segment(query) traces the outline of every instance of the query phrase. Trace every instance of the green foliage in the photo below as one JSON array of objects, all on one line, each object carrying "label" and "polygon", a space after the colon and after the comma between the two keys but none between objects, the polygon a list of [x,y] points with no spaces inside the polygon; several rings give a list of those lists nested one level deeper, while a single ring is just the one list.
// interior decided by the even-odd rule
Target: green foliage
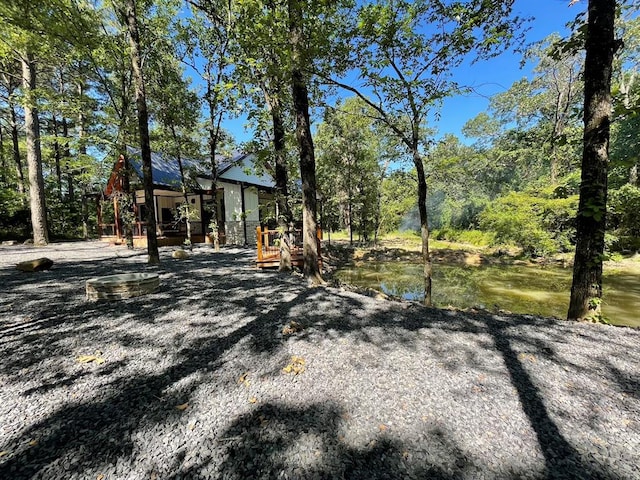
[{"label": "green foliage", "polygon": [[495,232],[495,241],[498,243],[518,245],[526,255],[545,255],[560,251],[568,251],[571,247],[571,241],[574,230],[574,221],[577,209],[578,196],[571,196],[567,198],[546,198],[523,192],[512,192],[507,195],[499,198],[489,204],[480,216],[480,227],[484,230]]},{"label": "green foliage", "polygon": [[627,184],[620,188],[609,192],[609,201],[608,224],[612,236],[609,240],[609,245],[612,250],[637,250],[640,246],[640,188]]},{"label": "green foliage", "polygon": [[26,202],[26,198],[19,194],[15,188],[7,188],[6,184],[0,183],[0,238],[4,239],[21,240],[30,237],[30,214],[29,210],[25,208]]},{"label": "green foliage", "polygon": [[431,237],[435,239],[468,244],[476,246],[489,246],[495,243],[495,237],[494,233],[488,231],[474,230],[462,230],[444,227],[446,228],[435,229],[431,231]]},{"label": "green foliage", "polygon": [[351,98],[325,113],[324,122],[319,125],[315,141],[318,150],[317,167],[318,185],[326,200],[323,199],[323,214],[330,218],[338,220],[340,225],[350,229],[366,241],[378,228],[380,186],[385,173],[385,168],[380,162],[379,153],[381,149],[382,141],[369,113],[371,109],[358,98]]},{"label": "green foliage", "polygon": [[380,230],[383,234],[399,230],[402,226],[403,220],[411,210],[415,208],[417,201],[415,197],[416,184],[415,179],[410,173],[400,170],[395,170],[382,183],[381,213]]}]

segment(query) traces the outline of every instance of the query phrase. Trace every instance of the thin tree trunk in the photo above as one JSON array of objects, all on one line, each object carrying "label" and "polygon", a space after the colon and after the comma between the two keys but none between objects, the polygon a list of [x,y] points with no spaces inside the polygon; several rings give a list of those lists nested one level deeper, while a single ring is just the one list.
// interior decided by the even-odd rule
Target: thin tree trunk
[{"label": "thin tree trunk", "polygon": [[418,207],[421,229],[422,256],[423,262],[424,290],[424,304],[428,306],[432,306],[432,267],[429,250],[429,232],[427,210],[426,204],[427,196],[427,187],[422,158],[418,151],[417,146],[413,148],[413,160],[417,171],[418,183]]},{"label": "thin tree trunk", "polygon": [[602,279],[607,192],[607,182],[611,105],[611,81],[613,57],[617,47],[614,35],[614,27],[616,4],[615,0],[589,0],[588,11],[588,25],[586,39],[586,54],[584,74],[585,91],[584,106],[584,139],[579,207],[577,218],[577,239],[568,319],[575,320],[590,318],[598,319],[601,315]]},{"label": "thin tree trunk", "polygon": [[33,240],[35,245],[45,245],[49,243],[44,184],[41,153],[39,118],[34,95],[36,87],[36,68],[33,55],[27,51],[21,60],[22,68],[23,87],[26,97],[24,107],[27,154],[27,160],[29,175],[29,190],[32,226],[33,232]]},{"label": "thin tree trunk", "polygon": [[351,163],[349,158],[347,158],[347,194],[348,198],[347,211],[348,223],[349,237],[349,241],[351,247],[353,244],[353,205],[352,194]]},{"label": "thin tree trunk", "polygon": [[[82,99],[84,91],[83,83],[78,83],[78,94],[81,106],[81,107],[78,113],[77,127],[78,141],[78,155],[80,158],[80,163],[84,165],[84,157],[86,154],[86,146],[84,137],[85,133],[85,115],[84,115]],[[81,200],[82,204],[82,224],[83,238],[87,240],[89,235],[88,218],[87,188],[86,181],[83,177],[81,180],[82,198]]]},{"label": "thin tree trunk", "polygon": [[56,182],[56,188],[58,199],[61,203],[62,199],[62,184],[61,161],[61,152],[59,143],[58,138],[58,122],[57,118],[54,113],[52,116],[53,129],[54,137],[54,158],[55,162]]},{"label": "thin tree trunk", "polygon": [[66,118],[63,116],[61,121],[62,133],[64,140],[62,151],[66,171],[67,189],[67,202],[70,206],[70,210],[75,211],[75,194],[74,177],[70,162],[71,155],[69,141],[69,137],[68,124]]},{"label": "thin tree trunk", "polygon": [[126,17],[129,34],[129,38],[137,111],[141,150],[143,177],[146,211],[148,259],[148,264],[160,264],[159,256],[155,217],[156,211],[153,192],[152,163],[149,133],[148,116],[145,87],[140,50],[140,40],[138,28],[135,0],[127,0],[126,7]]},{"label": "thin tree trunk", "polygon": [[383,184],[386,177],[386,173],[390,162],[386,160],[381,174],[379,183],[377,186],[377,201],[375,219],[375,223],[374,244],[377,245],[381,227],[381,214],[382,192]]},{"label": "thin tree trunk", "polygon": [[134,236],[133,228],[135,220],[134,209],[135,198],[131,191],[131,168],[128,154],[124,152],[123,157],[124,159],[122,185],[122,197],[118,203],[120,210],[120,218],[122,221],[122,226],[126,245],[128,249],[133,250],[134,246],[133,236]]},{"label": "thin tree trunk", "polygon": [[0,181],[2,184],[6,184],[6,165],[4,147],[4,131],[0,123],[0,154],[2,173],[1,171]]},{"label": "thin tree trunk", "polygon": [[281,235],[280,258],[279,271],[290,271],[292,267],[291,262],[291,252],[292,238],[288,231],[292,226],[293,221],[289,204],[287,164],[286,159],[285,132],[284,122],[281,109],[279,95],[277,92],[271,103],[271,113],[273,128],[273,140],[275,160],[275,170],[276,198],[279,213],[278,218],[278,225],[282,231]]},{"label": "thin tree trunk", "polygon": [[[130,249],[134,249],[134,232],[132,227],[137,220],[134,213],[135,209],[135,193],[131,192],[131,172],[130,163],[127,150],[128,138],[128,124],[131,104],[129,95],[130,89],[129,77],[123,71],[120,77],[121,91],[121,105],[119,123],[119,137],[118,150],[123,157],[124,163],[122,172],[124,176],[122,188],[124,201],[117,202],[121,208],[120,213],[120,217],[123,229],[119,234],[124,236],[126,245]],[[152,203],[155,209],[155,198]],[[83,147],[85,155],[87,147]],[[147,230],[149,230],[149,224],[145,222],[147,225]],[[154,225],[153,231],[157,230]],[[84,125],[84,118],[82,118],[83,123]]]},{"label": "thin tree trunk", "polygon": [[16,111],[15,110],[15,105],[11,102],[9,102],[9,106],[11,117],[11,131],[12,143],[13,157],[16,169],[18,180],[18,191],[22,200],[21,201],[24,206],[25,181],[19,145],[19,135]]},{"label": "thin tree trunk", "polygon": [[[211,75],[207,76],[207,98],[209,109],[210,118],[209,137],[209,142],[211,161],[211,187],[213,199],[213,209],[210,224],[212,231],[214,252],[220,252],[219,231],[219,226],[217,192],[218,170],[216,160],[222,114],[217,112],[218,105],[217,98],[217,93],[214,92],[214,87]],[[208,64],[208,73],[212,65]],[[218,75],[218,82],[220,79],[220,72]]]},{"label": "thin tree trunk", "polygon": [[305,61],[304,56],[303,15],[300,0],[288,0],[290,44],[292,51],[292,61],[293,65],[291,74],[292,92],[296,122],[296,134],[300,159],[300,166],[303,200],[303,258],[304,264],[303,275],[314,283],[323,283],[319,265],[319,255],[317,241],[315,156],[310,124],[307,86],[302,71]]},{"label": "thin tree trunk", "polygon": [[[364,240],[365,244],[368,242],[368,223],[367,219],[368,213],[367,202],[362,202],[361,214],[360,215],[361,223],[360,228],[361,226],[361,235]],[[360,188],[361,195],[365,196],[365,191],[363,182],[360,182],[359,188]]]},{"label": "thin tree trunk", "polygon": [[173,123],[170,127],[174,144],[176,148],[177,158],[181,181],[181,185],[186,211],[181,213],[187,215],[186,222],[186,237],[190,250],[192,247],[190,212],[187,189],[183,165],[179,140],[176,133]]},{"label": "thin tree trunk", "polygon": [[[275,174],[277,214],[277,221],[280,232],[280,252],[279,271],[284,272],[290,271],[292,267],[291,260],[291,247],[293,243],[293,234],[289,232],[293,227],[293,220],[289,203],[287,163],[286,158],[286,134],[282,112],[281,91],[278,86],[274,87],[274,92],[270,93],[265,82],[260,82],[263,92],[272,120],[274,153],[275,161]],[[268,84],[277,85],[277,80],[272,79]]]}]

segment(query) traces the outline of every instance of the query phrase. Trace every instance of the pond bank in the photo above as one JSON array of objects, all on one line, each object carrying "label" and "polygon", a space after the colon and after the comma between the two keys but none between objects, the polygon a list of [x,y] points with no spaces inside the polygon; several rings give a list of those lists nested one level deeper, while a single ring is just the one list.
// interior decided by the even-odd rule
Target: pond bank
[{"label": "pond bank", "polygon": [[[433,302],[438,307],[485,309],[493,312],[506,311],[564,318],[568,303],[572,271],[565,257],[526,260],[507,254],[488,254],[477,249],[470,251],[458,249],[442,249],[433,251]],[[420,301],[422,297],[423,287],[421,266],[422,262],[419,252],[393,248],[353,249],[337,246],[335,255],[340,261],[334,268],[333,276],[336,283],[363,293],[383,298],[390,297]],[[605,292],[603,310],[606,318],[616,324],[639,326],[640,320],[637,313],[640,309],[640,282],[636,279],[640,272],[640,262],[636,256],[617,262],[605,262]]]}]

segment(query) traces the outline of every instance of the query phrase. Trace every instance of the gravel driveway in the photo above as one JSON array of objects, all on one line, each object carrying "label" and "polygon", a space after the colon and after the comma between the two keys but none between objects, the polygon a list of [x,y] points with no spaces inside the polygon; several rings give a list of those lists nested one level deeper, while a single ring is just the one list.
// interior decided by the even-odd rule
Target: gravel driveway
[{"label": "gravel driveway", "polygon": [[[170,249],[161,249],[162,265],[149,268],[145,253],[90,241],[46,246],[1,246],[0,256],[0,479],[19,479],[299,479],[448,479],[583,478],[640,479],[640,330],[571,323],[528,316],[426,309],[416,304],[385,301],[334,288],[308,288],[299,276],[254,270],[252,250],[228,248],[217,254],[205,247],[196,247],[188,260],[173,260]],[[127,300],[95,303],[84,301],[84,281],[100,274],[158,271],[162,284],[156,293]],[[15,270],[16,262],[45,256],[56,261],[51,271],[28,274]],[[282,333],[293,319],[303,330]]]}]

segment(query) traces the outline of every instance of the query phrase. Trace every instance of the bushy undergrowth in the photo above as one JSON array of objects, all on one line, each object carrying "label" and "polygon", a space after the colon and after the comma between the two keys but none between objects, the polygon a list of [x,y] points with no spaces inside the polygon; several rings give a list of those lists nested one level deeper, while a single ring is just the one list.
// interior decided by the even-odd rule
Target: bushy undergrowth
[{"label": "bushy undergrowth", "polygon": [[491,246],[495,241],[495,236],[492,232],[477,230],[463,230],[444,227],[446,228],[434,229],[431,233],[431,238],[438,240],[443,240],[452,242],[456,242],[468,244],[476,246]]},{"label": "bushy undergrowth", "polygon": [[612,250],[640,250],[640,188],[627,184],[616,190],[612,190],[609,195],[608,218],[609,234],[607,240],[608,247]]},{"label": "bushy undergrowth", "polygon": [[556,198],[548,196],[539,196],[523,192],[512,192],[507,195],[499,198],[490,203],[480,216],[479,226],[483,231],[495,232],[495,243],[502,244],[513,244],[521,248],[526,255],[539,256],[568,251],[572,248],[572,241],[575,230],[575,219],[578,203],[578,195],[571,195],[565,198]]}]

